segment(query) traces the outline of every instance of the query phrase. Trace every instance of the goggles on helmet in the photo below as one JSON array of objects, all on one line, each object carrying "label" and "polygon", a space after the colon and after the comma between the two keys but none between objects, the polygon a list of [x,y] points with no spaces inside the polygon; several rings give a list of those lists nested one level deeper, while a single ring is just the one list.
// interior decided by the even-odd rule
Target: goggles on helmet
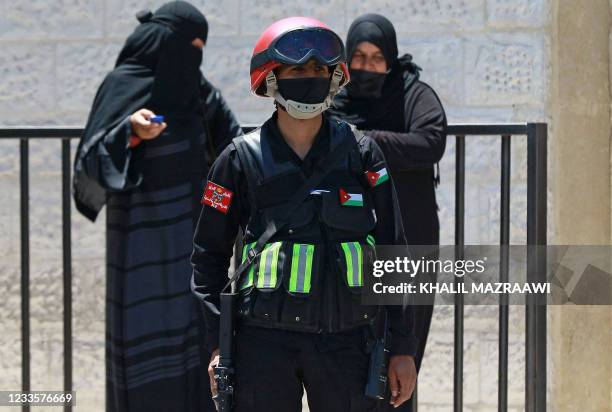
[{"label": "goggles on helmet", "polygon": [[254,56],[251,60],[251,71],[271,61],[275,61],[283,64],[298,65],[304,64],[313,58],[325,65],[332,66],[345,61],[345,50],[342,41],[335,33],[330,30],[322,28],[305,28],[293,30],[283,34],[274,40],[267,49]]}]

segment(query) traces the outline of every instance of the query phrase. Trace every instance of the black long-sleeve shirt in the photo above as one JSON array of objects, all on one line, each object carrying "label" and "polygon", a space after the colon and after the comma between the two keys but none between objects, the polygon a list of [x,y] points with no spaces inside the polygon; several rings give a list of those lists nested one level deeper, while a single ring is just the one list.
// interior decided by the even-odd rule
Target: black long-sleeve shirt
[{"label": "black long-sleeve shirt", "polygon": [[434,166],[443,156],[446,145],[447,121],[443,106],[433,89],[424,82],[415,81],[406,92],[404,102],[405,130],[387,129],[384,124],[374,125],[375,129],[365,131],[381,148],[386,158],[395,183],[402,215],[405,234],[409,244],[418,245],[439,244],[439,226],[434,184],[440,177],[434,175]]},{"label": "black long-sleeve shirt", "polygon": [[367,134],[376,141],[385,153],[388,164],[394,173],[410,171],[417,169],[429,169],[440,160],[445,151],[446,141],[446,118],[444,110],[440,101],[432,88],[422,81],[414,81],[405,97],[404,110],[408,130],[402,131],[381,129],[369,130]]},{"label": "black long-sleeve shirt", "polygon": [[[192,289],[202,304],[207,326],[206,348],[211,351],[218,346],[219,312],[219,294],[228,278],[228,270],[235,240],[239,227],[245,228],[251,213],[251,206],[247,197],[247,181],[245,171],[239,161],[234,145],[230,144],[219,156],[209,173],[208,180],[233,192],[231,203],[226,214],[211,207],[204,207],[197,226],[194,239]],[[372,195],[377,221],[376,226],[372,234],[380,245],[406,245],[395,189],[391,180],[372,188]],[[267,129],[275,155],[283,157],[276,160],[294,162],[308,176],[319,166],[329,151],[330,143],[329,132],[330,123],[326,118],[310,150],[303,160],[296,155],[282,137],[276,124],[275,115],[261,127]],[[413,313],[411,307],[388,306],[390,331],[392,335],[392,353],[414,355],[417,343],[412,331]],[[359,149],[365,170],[379,170],[387,166],[381,150],[374,141],[366,136],[359,141]]]}]

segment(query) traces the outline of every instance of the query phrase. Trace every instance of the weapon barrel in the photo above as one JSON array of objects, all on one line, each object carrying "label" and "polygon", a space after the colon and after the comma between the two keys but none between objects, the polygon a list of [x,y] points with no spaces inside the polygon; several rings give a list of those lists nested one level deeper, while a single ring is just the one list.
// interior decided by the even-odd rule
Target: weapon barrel
[{"label": "weapon barrel", "polygon": [[232,293],[222,293],[220,296],[220,322],[219,339],[220,359],[219,366],[232,366],[232,353],[234,325],[234,305],[236,294]]}]

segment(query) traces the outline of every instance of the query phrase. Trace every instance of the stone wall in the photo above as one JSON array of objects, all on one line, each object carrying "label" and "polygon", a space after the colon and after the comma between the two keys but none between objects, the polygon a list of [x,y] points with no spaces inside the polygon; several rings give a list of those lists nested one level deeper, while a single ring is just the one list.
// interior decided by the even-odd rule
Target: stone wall
[{"label": "stone wall", "polygon": [[[387,15],[396,26],[401,52],[409,52],[423,69],[422,78],[434,87],[446,107],[450,122],[506,122],[545,121],[549,120],[550,46],[549,30],[551,7],[549,0],[358,0],[315,0],[308,2],[225,0],[207,1],[193,0],[209,17],[210,35],[204,56],[203,71],[221,90],[242,123],[258,123],[266,119],[273,106],[269,100],[253,97],[248,92],[248,60],[257,35],[273,20],[290,15],[310,15],[322,19],[345,36],[349,23],[363,12],[377,12]],[[0,125],[83,125],[96,89],[106,72],[110,70],[124,39],[135,26],[134,13],[145,6],[156,7],[164,1],[104,0],[1,0],[0,11]],[[32,387],[36,389],[60,389],[62,368],[61,289],[61,198],[59,142],[36,141],[31,144],[31,195],[32,263],[31,267],[32,353]],[[103,410],[104,394],[103,342],[104,336],[104,218],[92,225],[73,211],[74,297],[74,381],[81,410]],[[17,142],[0,142],[0,282],[6,298],[0,303],[0,360],[1,364],[0,389],[15,389],[20,386],[19,289],[19,163]],[[492,137],[467,138],[466,243],[496,244],[499,238],[499,139]],[[495,410],[497,395],[497,307],[467,307],[465,327],[465,412]],[[452,403],[453,307],[436,307],[427,357],[421,374],[419,398],[425,411],[450,411]],[[511,307],[509,410],[520,411],[524,402],[524,308]],[[526,168],[525,137],[518,137],[512,141],[512,242],[525,242]],[[454,210],[454,138],[449,136],[446,154],[441,164],[442,183],[438,190],[443,244],[453,244]]]},{"label": "stone wall", "polygon": [[[556,222],[551,242],[558,244],[611,244],[610,224],[611,214],[610,191],[610,142],[611,132],[610,109],[610,3],[606,0],[577,0],[570,2],[557,0],[553,2],[551,107],[552,127],[554,145],[549,149],[550,180],[554,207],[549,219]],[[608,306],[564,306],[549,308],[549,365],[552,370],[549,391],[551,405],[555,411],[569,411],[580,410],[597,411],[612,410],[612,328],[612,308]]]}]

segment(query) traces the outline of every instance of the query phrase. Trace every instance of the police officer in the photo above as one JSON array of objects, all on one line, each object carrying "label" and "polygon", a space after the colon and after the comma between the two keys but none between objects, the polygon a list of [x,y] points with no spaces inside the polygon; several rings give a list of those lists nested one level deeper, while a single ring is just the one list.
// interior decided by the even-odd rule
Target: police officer
[{"label": "police officer", "polygon": [[[219,330],[219,295],[228,278],[228,269],[238,229],[242,228],[243,259],[254,257],[252,264],[236,284],[240,292],[235,340],[236,385],[235,411],[300,411],[304,387],[311,411],[372,411],[378,402],[364,395],[369,359],[366,348],[367,332],[380,310],[387,310],[391,355],[388,367],[388,378],[392,404],[397,407],[411,397],[416,378],[414,359],[417,343],[412,330],[413,311],[410,307],[389,306],[385,308],[361,305],[361,294],[374,243],[385,245],[405,243],[395,191],[381,151],[369,137],[355,135],[347,123],[329,120],[324,113],[336,93],[349,79],[344,47],[340,38],[323,23],[305,16],[279,20],[266,29],[257,42],[251,60],[251,89],[256,95],[274,97],[277,109],[262,127],[247,135],[236,139],[221,153],[211,169],[202,200],[204,204],[194,239],[192,290],[201,301],[208,328],[205,345],[213,353],[209,370],[218,362]],[[294,193],[313,180],[318,182],[287,218],[282,215]],[[271,227],[281,227],[255,257],[248,252]],[[213,393],[217,389],[211,377]]]}]

